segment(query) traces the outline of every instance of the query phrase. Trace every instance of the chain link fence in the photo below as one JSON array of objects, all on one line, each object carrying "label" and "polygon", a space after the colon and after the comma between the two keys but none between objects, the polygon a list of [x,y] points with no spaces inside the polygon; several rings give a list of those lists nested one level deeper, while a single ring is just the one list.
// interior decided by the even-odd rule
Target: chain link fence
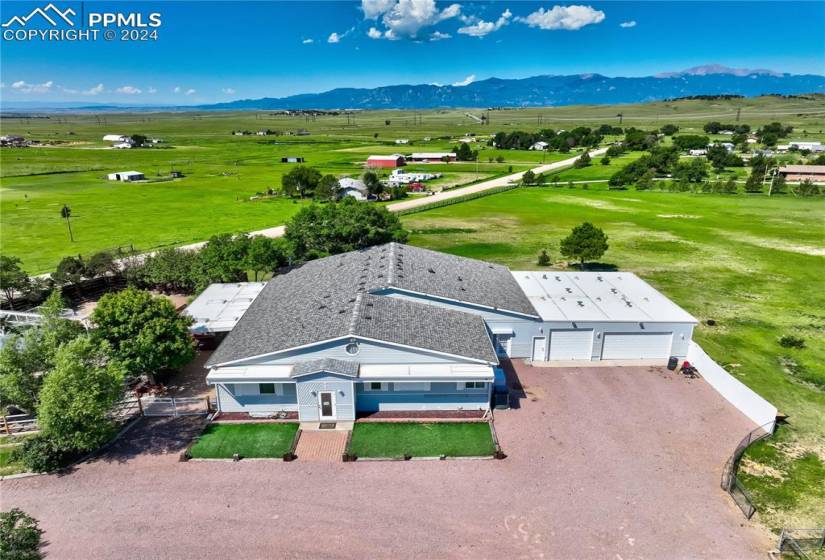
[{"label": "chain link fence", "polygon": [[740,442],[731,456],[726,463],[722,474],[721,485],[722,489],[729,493],[737,505],[743,512],[747,519],[750,519],[756,511],[752,498],[737,476],[740,463],[745,451],[753,444],[772,435],[771,429],[773,422],[759,427],[747,434]]}]

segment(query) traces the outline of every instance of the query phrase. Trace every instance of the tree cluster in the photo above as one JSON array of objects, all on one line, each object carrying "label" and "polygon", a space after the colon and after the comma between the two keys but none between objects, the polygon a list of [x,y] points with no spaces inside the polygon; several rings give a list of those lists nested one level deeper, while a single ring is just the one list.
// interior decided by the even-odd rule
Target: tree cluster
[{"label": "tree cluster", "polygon": [[539,141],[548,142],[548,149],[563,152],[567,152],[576,147],[597,147],[603,138],[603,133],[598,130],[593,130],[587,127],[578,127],[568,131],[561,131],[557,132],[551,129],[544,129],[534,133],[522,131],[499,132],[490,140],[490,144],[500,149],[517,149],[526,150]]},{"label": "tree cluster", "polygon": [[751,128],[750,126],[746,124],[730,123],[724,124],[717,121],[713,121],[706,123],[703,127],[704,131],[709,134],[717,134],[723,131],[730,131],[737,133],[746,134],[750,132]]}]

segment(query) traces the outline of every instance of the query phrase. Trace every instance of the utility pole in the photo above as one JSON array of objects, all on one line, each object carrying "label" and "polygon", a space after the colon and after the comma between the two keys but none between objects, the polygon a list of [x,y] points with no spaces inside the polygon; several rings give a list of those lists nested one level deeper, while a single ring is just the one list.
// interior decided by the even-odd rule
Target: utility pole
[{"label": "utility pole", "polygon": [[65,219],[67,224],[68,231],[70,236],[70,241],[74,243],[73,235],[70,222],[71,210],[68,205],[64,204],[63,208],[61,210],[61,217]]},{"label": "utility pole", "polygon": [[739,122],[740,120],[741,111],[741,107],[739,108],[737,108],[736,118],[736,122]]},{"label": "utility pole", "polygon": [[621,125],[623,121],[623,113],[618,113],[617,116],[619,120],[619,125]]}]

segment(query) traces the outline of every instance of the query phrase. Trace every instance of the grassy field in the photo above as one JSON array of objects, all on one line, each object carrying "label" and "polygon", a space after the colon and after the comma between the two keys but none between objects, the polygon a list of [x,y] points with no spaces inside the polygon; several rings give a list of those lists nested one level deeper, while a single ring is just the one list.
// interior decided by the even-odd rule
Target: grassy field
[{"label": "grassy field", "polygon": [[[28,273],[50,272],[62,256],[132,245],[141,251],[199,241],[217,233],[256,230],[283,224],[300,206],[289,200],[251,201],[250,196],[280,184],[281,178],[294,164],[279,163],[282,156],[304,156],[307,164],[340,176],[359,174],[367,155],[448,150],[465,134],[478,134],[479,163],[420,165],[407,168],[445,173],[435,188],[449,187],[562,159],[566,154],[491,149],[485,146],[486,137],[499,131],[557,129],[618,123],[616,106],[570,107],[489,111],[476,110],[378,111],[311,117],[255,112],[92,114],[53,114],[38,118],[5,115],[0,121],[2,134],[16,134],[53,144],[45,147],[0,150],[0,250],[22,258]],[[777,119],[796,127],[795,139],[824,139],[825,115],[821,99],[779,99],[771,97],[713,102],[695,100],[622,106],[623,126],[656,127],[669,122],[680,124],[683,133],[697,133],[708,120],[732,121],[741,109],[740,120],[754,126]],[[165,143],[153,149],[111,150],[102,139],[103,134],[140,134],[164,139]],[[618,158],[610,165],[563,172],[559,180],[594,180],[608,177],[626,158]],[[142,171],[152,182],[129,185],[106,181],[106,173],[126,170]],[[72,207],[75,242],[71,242],[59,211],[65,203]],[[268,130],[283,132],[280,136],[232,136],[233,130]],[[466,114],[489,114],[491,124],[483,126]],[[164,182],[172,169],[185,173],[182,179]],[[286,135],[301,129],[308,131],[309,136]],[[409,138],[408,145],[395,145],[396,138]],[[493,161],[501,155],[503,163]]]},{"label": "grassy field", "polygon": [[443,455],[450,457],[471,456],[491,456],[495,450],[489,425],[485,423],[356,423],[353,430],[349,453],[357,457],[435,457]]},{"label": "grassy field", "polygon": [[[825,474],[825,290],[821,289],[825,258],[825,199],[803,200],[787,197],[701,195],[652,192],[589,190],[547,187],[516,190],[405,217],[404,224],[413,231],[410,243],[451,253],[498,262],[517,269],[535,268],[539,251],[546,248],[559,269],[567,266],[559,252],[559,242],[573,226],[587,220],[606,230],[610,246],[603,263],[636,272],[701,320],[694,337],[712,357],[790,416],[788,425],[780,428],[778,436],[764,445],[776,449],[774,467],[784,478],[753,475],[749,481],[760,501],[760,514],[770,526],[825,526],[825,505],[818,482]],[[777,343],[780,335],[802,336],[806,348],[784,348]],[[804,466],[807,482],[799,483],[790,475]],[[794,500],[774,500],[777,486]],[[708,318],[717,321],[713,328],[703,323]]]},{"label": "grassy field", "polygon": [[298,429],[298,423],[246,423],[242,424],[210,424],[190,450],[191,458],[232,458],[236,453],[242,458],[280,458],[290,450],[295,435]]}]

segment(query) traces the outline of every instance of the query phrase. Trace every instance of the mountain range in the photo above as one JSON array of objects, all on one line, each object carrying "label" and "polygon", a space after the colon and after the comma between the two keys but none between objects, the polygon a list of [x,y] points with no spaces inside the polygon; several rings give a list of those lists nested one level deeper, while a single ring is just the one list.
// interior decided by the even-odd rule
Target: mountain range
[{"label": "mountain range", "polygon": [[215,109],[228,110],[251,109],[265,110],[286,109],[412,109],[466,107],[525,107],[594,104],[634,103],[700,95],[731,95],[754,96],[766,94],[784,94],[825,93],[825,76],[781,73],[763,69],[730,68],[714,64],[644,77],[608,77],[600,74],[542,75],[519,79],[490,78],[465,85],[440,85],[436,84],[394,85],[371,88],[339,88],[320,93],[303,94],[280,98],[247,99],[201,106],[197,109]]},{"label": "mountain range", "polygon": [[809,74],[792,74],[763,69],[731,68],[711,63],[676,72],[666,72],[644,77],[610,77],[598,74],[542,75],[517,79],[491,78],[462,85],[421,84],[415,85],[393,85],[371,88],[339,88],[319,93],[308,93],[279,98],[268,97],[211,104],[183,106],[158,105],[96,104],[85,102],[3,102],[3,111],[27,109],[105,111],[214,110],[252,110],[419,109],[470,107],[530,107],[596,104],[638,103],[695,96],[736,95],[748,97],[769,94],[793,95],[808,94],[825,94],[825,76]]}]

